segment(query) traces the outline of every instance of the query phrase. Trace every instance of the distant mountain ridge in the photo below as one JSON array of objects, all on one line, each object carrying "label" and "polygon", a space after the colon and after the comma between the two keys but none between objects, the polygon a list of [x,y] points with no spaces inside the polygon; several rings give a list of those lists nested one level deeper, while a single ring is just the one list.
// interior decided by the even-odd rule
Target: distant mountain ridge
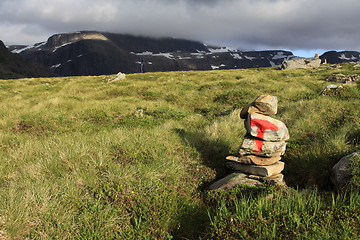
[{"label": "distant mountain ridge", "polygon": [[320,57],[322,60],[322,62],[324,62],[326,58],[326,62],[329,63],[333,64],[345,62],[359,62],[360,60],[360,52],[354,51],[338,51],[340,52],[334,51],[328,51],[321,55]]},{"label": "distant mountain ridge", "polygon": [[55,73],[60,76],[83,75],[92,75],[113,74],[118,72],[131,73],[160,71],[191,70],[201,70],[247,68],[277,66],[284,61],[295,57],[291,52],[279,50],[267,51],[247,51],[247,52],[221,47],[210,46],[196,41],[172,38],[155,38],[122,34],[109,33],[90,31],[83,31],[81,32],[58,34],[51,36],[46,42],[38,43],[32,46],[9,46],[13,53],[17,53],[33,63],[41,65],[49,68]]},{"label": "distant mountain ridge", "polygon": [[[47,41],[28,46],[10,46],[9,48],[13,53],[17,53],[32,63],[49,69],[57,75],[62,76],[85,75],[97,75],[114,74],[119,72],[130,73],[165,71],[231,69],[264,67],[279,66],[285,60],[296,58],[291,52],[280,50],[256,51],[241,51],[225,47],[209,46],[201,42],[189,40],[172,38],[157,38],[92,31],[80,31],[80,32],[56,34],[50,37]],[[348,51],[341,52],[329,51],[319,57],[328,63],[353,62],[360,61],[360,52]]]},{"label": "distant mountain ridge", "polygon": [[0,79],[8,79],[28,77],[54,76],[50,71],[45,68],[41,68],[32,64],[27,61],[22,57],[16,54],[11,53],[5,46],[1,40],[0,43]]}]

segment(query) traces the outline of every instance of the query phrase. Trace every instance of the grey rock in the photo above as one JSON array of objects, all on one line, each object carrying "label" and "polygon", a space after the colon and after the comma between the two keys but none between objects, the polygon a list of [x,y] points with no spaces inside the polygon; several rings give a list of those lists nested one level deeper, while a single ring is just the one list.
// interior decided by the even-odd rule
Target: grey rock
[{"label": "grey rock", "polygon": [[266,165],[270,165],[275,163],[280,160],[281,160],[281,156],[267,157],[262,157],[254,155],[243,155],[245,156],[238,157],[234,156],[230,156],[226,157],[227,160],[244,164],[250,164],[263,166]]},{"label": "grey rock", "polygon": [[219,180],[212,184],[209,188],[211,190],[229,190],[239,185],[245,184],[246,185],[252,186],[256,185],[261,184],[261,181],[256,179],[252,179],[248,178],[246,174],[238,172],[235,172],[231,174],[222,179]]},{"label": "grey rock", "polygon": [[338,86],[333,84],[326,86],[322,91],[320,94],[320,96],[337,95],[342,88],[342,86]]},{"label": "grey rock", "polygon": [[134,112],[134,116],[139,117],[140,118],[144,116],[144,110],[142,109],[138,109]]},{"label": "grey rock", "polygon": [[250,107],[252,103],[251,102],[247,104],[241,109],[240,116],[240,118],[245,119],[246,119],[249,113],[248,112]]},{"label": "grey rock", "polygon": [[126,79],[126,75],[123,73],[119,72],[115,77],[109,79],[108,82],[109,83],[117,81]]},{"label": "grey rock", "polygon": [[341,158],[339,162],[334,165],[331,172],[331,181],[334,185],[336,189],[341,191],[342,190],[346,189],[351,179],[351,174],[353,170],[352,166],[355,162],[359,163],[360,155],[360,151],[347,155],[342,158]]},{"label": "grey rock", "polygon": [[301,59],[287,60],[283,61],[282,66],[281,64],[281,69],[293,69],[302,68],[309,69],[316,68],[320,67],[321,63],[321,59],[307,59],[299,58]]},{"label": "grey rock", "polygon": [[271,176],[278,174],[282,171],[283,171],[285,165],[284,162],[279,161],[271,165],[265,166],[261,166],[244,164],[228,161],[226,164],[227,167],[233,170],[254,175],[266,177]]},{"label": "grey rock", "polygon": [[326,81],[335,82],[346,84],[350,83],[354,83],[360,80],[360,75],[354,75],[336,74],[332,74],[325,79]]},{"label": "grey rock", "polygon": [[276,174],[268,177],[264,177],[263,179],[264,181],[268,181],[272,183],[274,183],[280,185],[284,185],[286,184],[284,180],[284,175],[280,173],[278,174]]},{"label": "grey rock", "polygon": [[256,113],[266,115],[274,115],[278,112],[277,111],[278,100],[276,96],[266,95],[260,95],[252,102],[245,105],[242,109],[240,113],[240,118],[245,119],[247,118],[249,113]]}]

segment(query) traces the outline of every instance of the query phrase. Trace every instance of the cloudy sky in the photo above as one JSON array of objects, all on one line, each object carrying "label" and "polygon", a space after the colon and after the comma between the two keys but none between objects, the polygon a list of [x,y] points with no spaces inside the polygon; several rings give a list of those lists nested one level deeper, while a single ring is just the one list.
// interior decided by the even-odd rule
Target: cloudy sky
[{"label": "cloudy sky", "polygon": [[45,41],[51,34],[84,30],[93,30],[151,36],[167,36],[198,40],[207,43],[247,50],[284,49],[290,50],[299,56],[312,55],[316,52],[321,53],[326,50],[353,50],[360,51],[360,0],[209,0],[0,0],[0,38],[6,45],[17,44],[30,44]]}]

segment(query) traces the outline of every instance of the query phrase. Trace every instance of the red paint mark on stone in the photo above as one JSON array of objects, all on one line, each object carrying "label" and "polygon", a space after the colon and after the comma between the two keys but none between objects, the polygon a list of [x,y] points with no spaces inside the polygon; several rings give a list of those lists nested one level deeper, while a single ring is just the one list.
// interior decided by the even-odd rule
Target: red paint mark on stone
[{"label": "red paint mark on stone", "polygon": [[[257,133],[256,137],[263,139],[265,134],[265,131],[268,130],[273,130],[278,131],[278,127],[274,124],[266,120],[258,119],[250,119],[251,128],[252,127],[257,127]],[[262,151],[262,146],[263,148],[264,141],[260,140],[255,140],[255,149],[254,153],[258,153]]]},{"label": "red paint mark on stone", "polygon": [[255,149],[254,153],[258,153],[262,151],[263,141],[261,140],[255,140]]}]

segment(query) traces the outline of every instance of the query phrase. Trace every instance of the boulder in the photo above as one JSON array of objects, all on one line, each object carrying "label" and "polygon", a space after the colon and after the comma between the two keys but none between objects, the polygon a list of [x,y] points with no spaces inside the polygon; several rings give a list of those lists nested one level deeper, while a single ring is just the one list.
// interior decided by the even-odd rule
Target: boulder
[{"label": "boulder", "polygon": [[337,190],[345,190],[348,185],[351,179],[353,168],[355,163],[360,164],[360,151],[347,155],[342,158],[341,158],[339,162],[334,165],[331,171],[331,181],[334,185]]},{"label": "boulder", "polygon": [[309,69],[316,68],[320,67],[321,63],[321,59],[307,59],[299,58],[301,59],[287,60],[283,61],[282,66],[281,64],[281,69],[293,69],[302,68]]},{"label": "boulder", "polygon": [[322,91],[319,96],[335,95],[337,95],[342,88],[342,86],[339,87],[339,86],[333,84],[326,86]]},{"label": "boulder", "polygon": [[226,158],[227,160],[244,164],[252,164],[261,166],[274,164],[275,163],[281,160],[281,156],[267,157],[261,157],[254,155],[246,155],[239,157],[233,156],[229,156]]},{"label": "boulder", "polygon": [[336,74],[332,74],[325,79],[326,81],[335,82],[346,84],[350,83],[354,83],[360,80],[360,75],[354,75]]},{"label": "boulder", "polygon": [[320,67],[321,63],[321,59],[313,59],[305,61],[306,63],[307,68],[316,68]]},{"label": "boulder", "polygon": [[251,154],[254,155],[266,157],[273,157],[282,155],[285,153],[286,145],[285,141],[277,142],[270,142],[247,136],[248,137],[245,137],[242,144],[239,149],[239,152],[240,156],[249,155]]},{"label": "boulder", "polygon": [[253,175],[266,177],[275,175],[281,173],[281,172],[284,168],[284,162],[279,161],[271,165],[266,166],[262,166],[243,164],[240,163],[229,161],[226,164],[227,167],[231,169],[236,171],[240,171],[244,173],[252,174]]},{"label": "boulder", "polygon": [[289,139],[289,134],[288,130],[286,126],[283,122],[261,114],[252,113],[248,114],[248,118],[245,122],[245,127],[247,131],[251,136],[256,137],[262,139],[266,141],[272,141],[276,142],[285,141]]},{"label": "boulder", "polygon": [[108,80],[109,83],[112,82],[126,79],[126,75],[123,73],[119,72],[116,76]]},{"label": "boulder", "polygon": [[217,181],[211,185],[210,185],[209,189],[212,190],[229,190],[239,185],[243,184],[251,186],[257,185],[262,183],[261,182],[260,180],[248,178],[246,174],[239,172],[235,172]]}]

